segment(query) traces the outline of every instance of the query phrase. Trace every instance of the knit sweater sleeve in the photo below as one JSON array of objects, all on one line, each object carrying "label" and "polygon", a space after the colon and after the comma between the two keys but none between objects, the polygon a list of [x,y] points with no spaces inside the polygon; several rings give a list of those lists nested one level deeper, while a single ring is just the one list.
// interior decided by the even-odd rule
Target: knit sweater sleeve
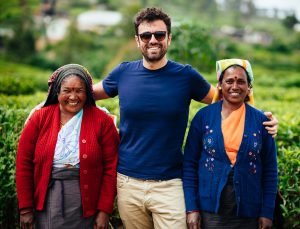
[{"label": "knit sweater sleeve", "polygon": [[100,139],[100,144],[102,149],[103,157],[103,172],[102,183],[99,195],[97,207],[98,209],[107,213],[111,213],[113,209],[113,205],[116,194],[116,169],[118,160],[118,156],[119,136],[113,121],[109,116],[105,115],[104,120],[102,123],[102,135]]},{"label": "knit sweater sleeve", "polygon": [[183,174],[183,185],[184,193],[185,197],[186,211],[190,211],[199,210],[198,201],[198,172],[200,153],[202,149],[202,140],[201,142],[202,137],[200,129],[201,129],[201,120],[202,122],[201,112],[198,112],[195,117],[192,121],[189,131],[186,144],[184,153]]},{"label": "knit sweater sleeve", "polygon": [[39,130],[37,125],[39,118],[39,113],[35,112],[32,116],[27,122],[22,132],[19,140],[16,161],[16,187],[18,200],[20,209],[28,207],[34,207],[34,197],[33,199],[34,191],[34,181],[33,183],[34,175],[34,167],[33,163],[35,147],[38,138]]},{"label": "knit sweater sleeve", "polygon": [[[263,198],[263,202],[262,203],[260,216],[268,218],[273,219],[273,215],[277,190],[278,181],[278,177],[277,158],[275,142],[271,135],[267,133],[267,132],[263,126],[263,133],[262,156],[262,167],[263,171],[262,176]],[[267,121],[266,116],[262,121]]]}]

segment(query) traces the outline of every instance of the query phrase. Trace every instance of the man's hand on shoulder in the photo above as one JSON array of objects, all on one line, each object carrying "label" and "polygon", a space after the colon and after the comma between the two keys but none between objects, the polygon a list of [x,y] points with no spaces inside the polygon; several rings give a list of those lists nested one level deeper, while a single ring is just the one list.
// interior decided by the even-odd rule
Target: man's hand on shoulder
[{"label": "man's hand on shoulder", "polygon": [[264,124],[267,131],[268,129],[268,133],[272,135],[273,138],[275,138],[278,132],[278,121],[276,117],[274,116],[273,116],[272,112],[271,112],[267,111],[269,112],[264,112],[264,113],[268,118],[271,121],[267,121],[263,122],[263,126]]}]

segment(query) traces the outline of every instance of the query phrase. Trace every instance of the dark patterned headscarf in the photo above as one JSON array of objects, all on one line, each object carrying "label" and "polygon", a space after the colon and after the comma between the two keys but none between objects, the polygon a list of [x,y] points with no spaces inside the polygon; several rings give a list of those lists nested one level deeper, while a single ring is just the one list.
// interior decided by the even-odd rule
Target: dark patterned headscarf
[{"label": "dark patterned headscarf", "polygon": [[67,64],[57,69],[50,77],[48,81],[48,95],[45,103],[43,107],[49,106],[49,105],[58,103],[58,94],[60,91],[62,81],[68,77],[72,75],[74,75],[78,77],[84,81],[86,86],[86,92],[87,96],[86,105],[95,105],[95,100],[93,96],[92,80],[92,76],[91,75],[86,68],[80,65],[76,64]]}]

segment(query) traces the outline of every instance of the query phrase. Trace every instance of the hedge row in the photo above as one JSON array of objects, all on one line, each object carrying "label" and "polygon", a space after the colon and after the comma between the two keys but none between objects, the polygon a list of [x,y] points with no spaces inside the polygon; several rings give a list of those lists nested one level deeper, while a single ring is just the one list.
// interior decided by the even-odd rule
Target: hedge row
[{"label": "hedge row", "polygon": [[[28,109],[22,109],[0,106],[0,190],[0,228],[15,228],[17,224],[17,204],[15,188],[15,158],[18,139],[23,126],[24,121],[30,110]],[[293,136],[300,136],[299,127],[298,129],[300,123],[293,123],[297,126],[292,126],[281,122],[281,131],[278,137],[280,144],[278,151],[279,174],[280,178],[279,186],[283,199],[282,209],[284,214],[286,228],[294,227],[300,227],[300,189],[300,180],[299,176],[300,172],[300,156],[299,141],[295,143]],[[298,131],[297,133],[291,132],[293,131]]]}]

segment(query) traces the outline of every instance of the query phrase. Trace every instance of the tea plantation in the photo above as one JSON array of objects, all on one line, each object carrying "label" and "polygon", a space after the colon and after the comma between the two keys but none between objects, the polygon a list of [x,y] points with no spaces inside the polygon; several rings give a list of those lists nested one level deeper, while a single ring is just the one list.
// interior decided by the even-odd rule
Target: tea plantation
[{"label": "tea plantation", "polygon": [[[263,110],[272,111],[279,121],[279,130],[276,139],[278,150],[279,176],[279,190],[282,196],[283,201],[281,207],[283,212],[285,228],[300,228],[300,118],[299,114],[300,106],[299,100],[300,74],[297,70],[280,70],[272,71],[266,67],[253,64],[253,68],[255,77],[254,88],[256,107]],[[18,139],[26,118],[33,107],[45,99],[47,92],[47,81],[51,72],[26,66],[0,61],[0,153],[0,228],[16,228],[18,223],[17,202],[15,188],[15,158]],[[105,107],[112,113],[117,115],[119,121],[119,115],[118,98],[102,101],[98,101],[97,104]],[[190,108],[190,113],[189,124],[196,111],[205,105],[193,101]],[[211,83],[216,84],[215,73],[203,74]],[[100,81],[93,79],[96,82]]]}]

